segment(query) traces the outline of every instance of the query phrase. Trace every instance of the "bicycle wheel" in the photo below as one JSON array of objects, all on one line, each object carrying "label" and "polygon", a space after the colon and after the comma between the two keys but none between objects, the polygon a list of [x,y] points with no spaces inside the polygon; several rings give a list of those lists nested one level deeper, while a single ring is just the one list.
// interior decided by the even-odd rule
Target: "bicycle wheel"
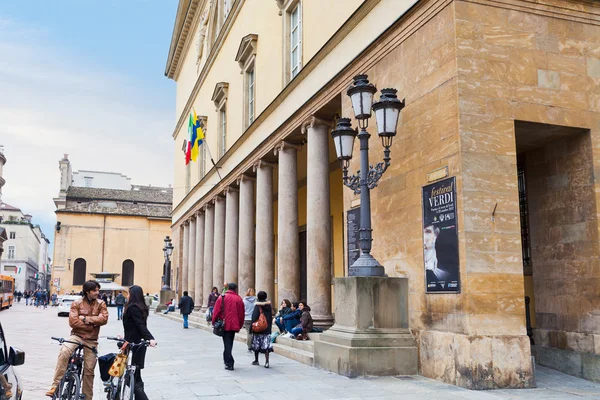
[{"label": "bicycle wheel", "polygon": [[80,394],[80,380],[79,376],[71,372],[67,372],[61,381],[57,392],[57,396],[55,393],[55,398],[59,400],[79,400]]},{"label": "bicycle wheel", "polygon": [[123,377],[122,382],[122,395],[119,400],[134,400],[134,395],[135,379],[133,370],[128,370]]}]

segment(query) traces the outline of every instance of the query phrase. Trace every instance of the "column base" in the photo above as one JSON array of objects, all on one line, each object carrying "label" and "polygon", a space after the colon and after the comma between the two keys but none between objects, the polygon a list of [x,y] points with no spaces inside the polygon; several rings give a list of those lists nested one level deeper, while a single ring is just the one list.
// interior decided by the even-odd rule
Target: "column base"
[{"label": "column base", "polygon": [[330,328],[334,325],[334,319],[332,315],[312,315],[314,328],[315,327],[317,327],[326,330]]},{"label": "column base", "polygon": [[159,304],[155,309],[155,313],[161,312],[166,310],[166,303],[170,301],[171,299],[175,298],[175,291],[171,290],[169,290],[161,289],[159,299]]},{"label": "column base", "polygon": [[363,277],[334,278],[335,306],[336,321],[334,325],[320,336],[320,340],[315,343],[314,361],[317,366],[348,377],[367,376],[412,375],[418,373],[418,355],[414,339],[408,328],[408,283],[406,278]]}]

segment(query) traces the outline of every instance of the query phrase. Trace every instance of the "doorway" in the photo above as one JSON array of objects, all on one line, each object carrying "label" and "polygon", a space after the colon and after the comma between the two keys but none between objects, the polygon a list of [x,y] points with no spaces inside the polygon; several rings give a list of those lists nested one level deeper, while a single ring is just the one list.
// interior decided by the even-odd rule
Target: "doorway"
[{"label": "doorway", "polygon": [[[516,121],[515,125],[522,253],[525,295],[529,300],[528,333],[532,340],[532,353],[537,363],[573,375],[586,378],[584,362],[589,362],[590,357],[596,357],[593,344],[586,347],[586,339],[598,330],[594,324],[593,305],[599,302],[600,292],[592,282],[600,282],[600,270],[595,267],[598,256],[598,231],[592,146],[592,139],[589,130],[562,126]],[[600,357],[593,364],[600,366]]]}]

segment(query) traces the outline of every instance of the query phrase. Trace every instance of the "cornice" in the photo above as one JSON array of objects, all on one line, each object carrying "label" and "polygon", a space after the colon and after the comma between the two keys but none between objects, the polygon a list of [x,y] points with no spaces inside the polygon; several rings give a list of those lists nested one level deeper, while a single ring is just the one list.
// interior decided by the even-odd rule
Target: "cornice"
[{"label": "cornice", "polygon": [[207,0],[180,0],[176,16],[167,62],[164,73],[169,79],[174,79],[176,71],[180,58],[185,46],[190,30],[193,26],[192,22],[193,22],[200,1],[202,1],[202,6],[204,6]]},{"label": "cornice", "polygon": [[236,56],[235,61],[239,63],[240,68],[243,70],[246,62],[254,55],[256,55],[257,50],[257,46],[258,34],[249,34],[242,38]]},{"label": "cornice", "polygon": [[533,14],[597,25],[600,25],[600,7],[597,1],[589,0],[577,0],[563,1],[559,3],[546,0],[460,0],[464,2],[474,3],[494,7],[525,12]]}]

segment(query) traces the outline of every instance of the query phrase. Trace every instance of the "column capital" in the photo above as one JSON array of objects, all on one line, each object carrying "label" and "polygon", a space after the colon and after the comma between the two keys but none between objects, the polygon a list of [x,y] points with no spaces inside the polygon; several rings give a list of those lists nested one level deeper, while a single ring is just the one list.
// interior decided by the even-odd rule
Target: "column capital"
[{"label": "column capital", "polygon": [[189,225],[190,221],[189,219],[186,219],[182,224],[184,227]]},{"label": "column capital", "polygon": [[202,207],[200,208],[194,212],[194,215],[196,218],[200,216],[200,215],[204,213],[204,207]]},{"label": "column capital", "polygon": [[282,141],[274,147],[274,153],[276,156],[277,154],[285,149],[293,149],[299,152],[302,147],[303,146],[301,144],[284,141]]},{"label": "column capital", "polygon": [[223,195],[227,195],[229,191],[230,192],[235,193],[239,192],[239,189],[231,186],[227,186],[223,191]]},{"label": "column capital", "polygon": [[255,182],[257,178],[249,176],[245,174],[241,174],[236,180],[236,182],[239,186],[242,182],[250,181]]},{"label": "column capital", "polygon": [[274,163],[268,162],[264,160],[258,160],[253,166],[253,172],[254,170],[256,172],[259,168],[264,167],[273,168],[277,165]]},{"label": "column capital", "polygon": [[301,131],[303,135],[307,135],[307,130],[316,126],[324,126],[328,128],[329,129],[333,127],[333,122],[324,120],[314,116],[310,116],[302,123],[301,127]]},{"label": "column capital", "polygon": [[208,202],[204,204],[201,208],[203,211],[204,212],[206,212],[210,206],[211,207],[212,207],[211,200],[208,201]]}]

